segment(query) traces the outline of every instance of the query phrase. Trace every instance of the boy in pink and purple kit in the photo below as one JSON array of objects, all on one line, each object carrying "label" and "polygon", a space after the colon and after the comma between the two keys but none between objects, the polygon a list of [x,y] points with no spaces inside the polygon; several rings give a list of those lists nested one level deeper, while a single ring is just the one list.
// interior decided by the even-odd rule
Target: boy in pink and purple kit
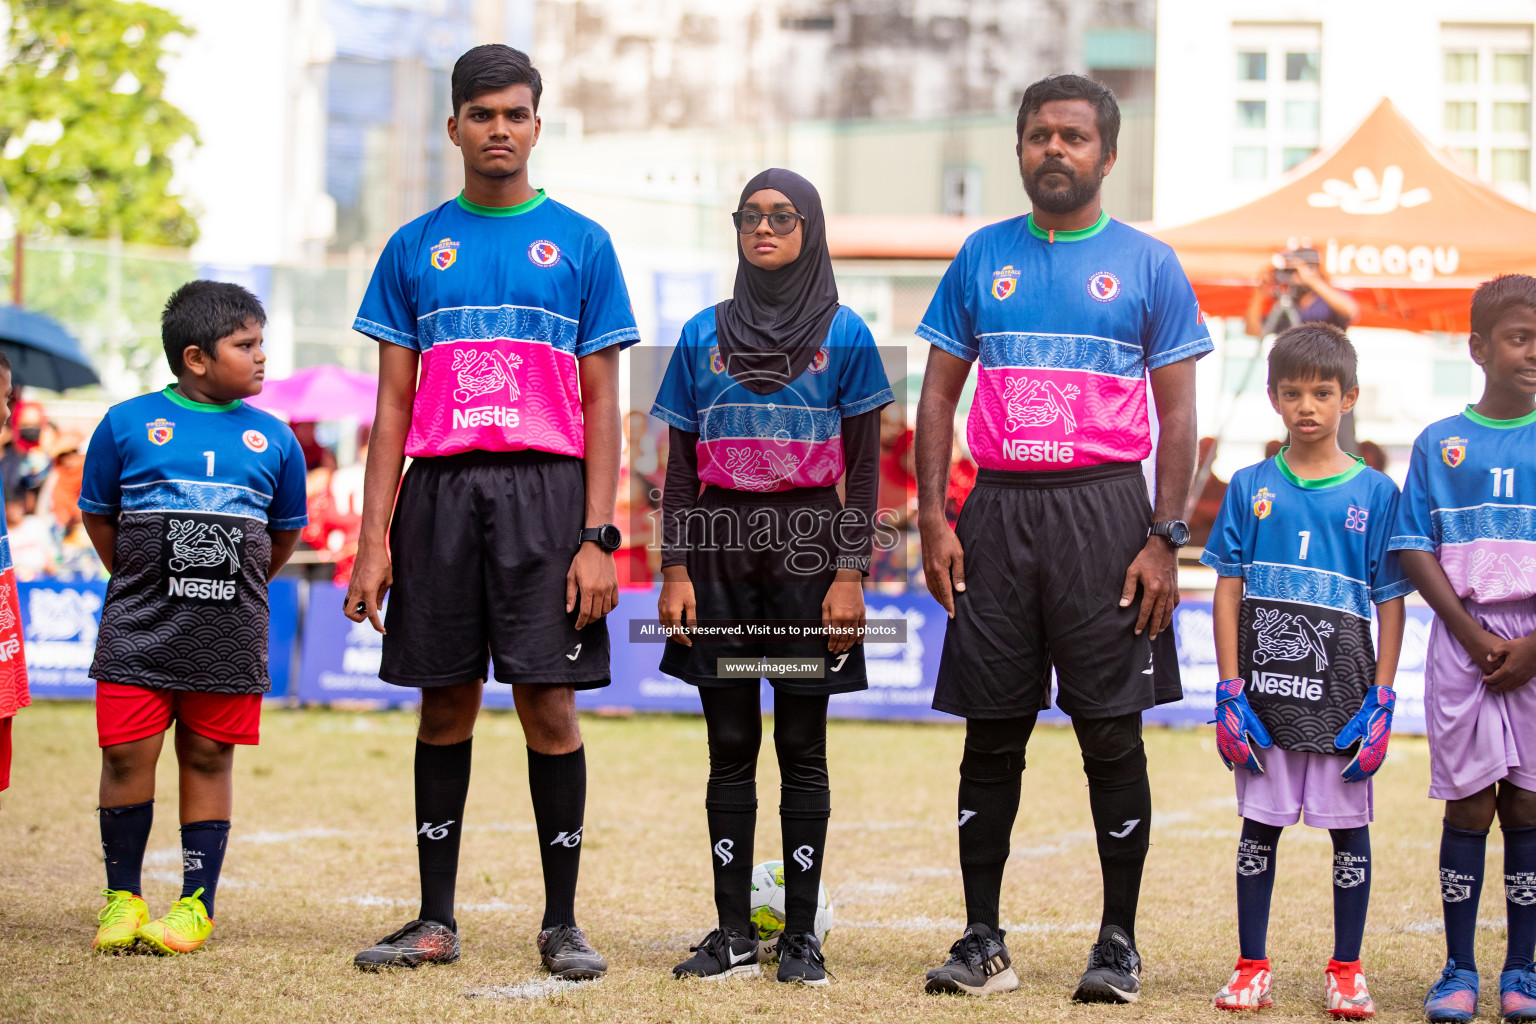
[{"label": "boy in pink and purple kit", "polygon": [[1424,1000],[1430,1021],[1469,1021],[1476,1015],[1479,983],[1473,952],[1489,829],[1496,815],[1503,831],[1508,948],[1500,979],[1500,1012],[1505,1021],[1536,1021],[1536,780],[1536,604],[1536,277],[1506,274],[1480,285],[1471,302],[1470,354],[1486,376],[1481,402],[1426,428],[1416,440],[1391,547],[1399,551],[1403,567],[1435,612],[1426,661],[1425,705],[1431,760],[1430,798],[1446,800],[1439,868],[1448,962]]}]

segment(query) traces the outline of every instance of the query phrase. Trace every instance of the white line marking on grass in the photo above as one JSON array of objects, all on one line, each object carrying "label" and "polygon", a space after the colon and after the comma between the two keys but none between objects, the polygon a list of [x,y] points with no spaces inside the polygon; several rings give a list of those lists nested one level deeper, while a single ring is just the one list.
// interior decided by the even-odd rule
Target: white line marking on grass
[{"label": "white line marking on grass", "polygon": [[316,827],[304,829],[285,831],[261,831],[245,834],[235,832],[232,837],[244,843],[261,844],[283,844],[293,842],[297,840],[375,835],[379,833]]},{"label": "white line marking on grass", "polygon": [[[1443,920],[1439,918],[1412,921],[1386,927],[1382,931],[1416,934],[1437,934],[1443,932]],[[1478,930],[1499,931],[1506,927],[1506,920],[1498,918],[1479,918],[1477,924]]]},{"label": "white line marking on grass", "polygon": [[[835,928],[848,928],[927,932],[934,931],[962,931],[966,926],[964,920],[918,916],[889,921],[871,921],[849,920],[840,916],[834,923]],[[1001,926],[1010,933],[1039,934],[1054,934],[1097,933],[1100,925],[1089,922],[1023,922],[1019,923],[1005,923]]]},{"label": "white line marking on grass", "polygon": [[550,998],[563,995],[578,987],[598,984],[601,979],[594,979],[586,981],[567,981],[551,977],[527,981],[522,983],[478,989],[465,990],[464,994],[465,998],[516,999],[533,999]]},{"label": "white line marking on grass", "polygon": [[343,897],[340,902],[366,907],[392,907],[413,906],[418,905],[416,901],[374,895]]},{"label": "white line marking on grass", "polygon": [[460,905],[457,909],[462,912],[525,912],[531,909],[528,905],[511,904],[496,900],[490,902]]}]

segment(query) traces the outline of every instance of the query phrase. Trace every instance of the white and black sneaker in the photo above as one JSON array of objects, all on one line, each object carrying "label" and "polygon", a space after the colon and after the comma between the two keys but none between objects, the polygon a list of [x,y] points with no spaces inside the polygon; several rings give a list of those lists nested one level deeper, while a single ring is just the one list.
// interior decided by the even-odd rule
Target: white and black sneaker
[{"label": "white and black sneaker", "polygon": [[948,960],[940,967],[928,972],[925,988],[928,993],[957,993],[979,996],[1016,990],[1020,983],[1011,965],[1011,957],[1003,941],[1006,933],[978,923],[969,925],[961,937],[950,948]]},{"label": "white and black sneaker", "polygon": [[600,978],[607,970],[606,960],[590,945],[582,929],[574,925],[561,924],[540,932],[537,938],[537,945],[544,967],[556,978],[575,981]]},{"label": "white and black sneaker", "polygon": [[712,929],[698,945],[690,946],[691,957],[673,968],[674,978],[695,978],[705,981],[719,981],[734,977],[760,977],[759,956],[759,944],[756,925],[748,924],[748,935],[723,928]]},{"label": "white and black sneaker", "polygon": [[791,933],[785,932],[777,942],[778,962],[777,981],[818,987],[830,985],[829,973],[826,969],[819,940],[810,932]]},{"label": "white and black sneaker", "polygon": [[1102,928],[1097,941],[1090,951],[1087,967],[1072,998],[1075,1002],[1131,1003],[1139,1000],[1141,959],[1125,932],[1117,926],[1110,925]]}]

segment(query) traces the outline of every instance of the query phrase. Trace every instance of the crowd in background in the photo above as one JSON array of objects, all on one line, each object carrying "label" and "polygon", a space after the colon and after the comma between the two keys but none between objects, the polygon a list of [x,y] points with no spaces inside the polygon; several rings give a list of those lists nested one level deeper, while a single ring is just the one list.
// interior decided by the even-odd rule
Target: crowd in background
[{"label": "crowd in background", "polygon": [[7,530],[17,579],[24,582],[41,579],[84,580],[105,579],[106,573],[85,531],[78,502],[84,466],[85,438],[75,430],[63,429],[49,419],[42,404],[17,396],[11,421],[0,429],[0,485],[3,489]]}]

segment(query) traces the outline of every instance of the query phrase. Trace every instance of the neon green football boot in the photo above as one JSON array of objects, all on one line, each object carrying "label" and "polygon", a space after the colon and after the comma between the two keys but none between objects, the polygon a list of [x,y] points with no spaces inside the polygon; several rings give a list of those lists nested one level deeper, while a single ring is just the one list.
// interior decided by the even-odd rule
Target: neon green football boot
[{"label": "neon green football boot", "polygon": [[102,895],[107,898],[107,904],[97,913],[100,924],[92,948],[103,952],[116,953],[132,947],[137,940],[137,930],[150,920],[147,906],[142,897],[125,890],[102,889]]},{"label": "neon green football boot", "polygon": [[137,937],[159,955],[170,955],[193,952],[201,948],[211,935],[214,925],[199,897],[204,890],[200,887],[190,896],[180,897],[162,918],[141,925],[136,932]]}]

